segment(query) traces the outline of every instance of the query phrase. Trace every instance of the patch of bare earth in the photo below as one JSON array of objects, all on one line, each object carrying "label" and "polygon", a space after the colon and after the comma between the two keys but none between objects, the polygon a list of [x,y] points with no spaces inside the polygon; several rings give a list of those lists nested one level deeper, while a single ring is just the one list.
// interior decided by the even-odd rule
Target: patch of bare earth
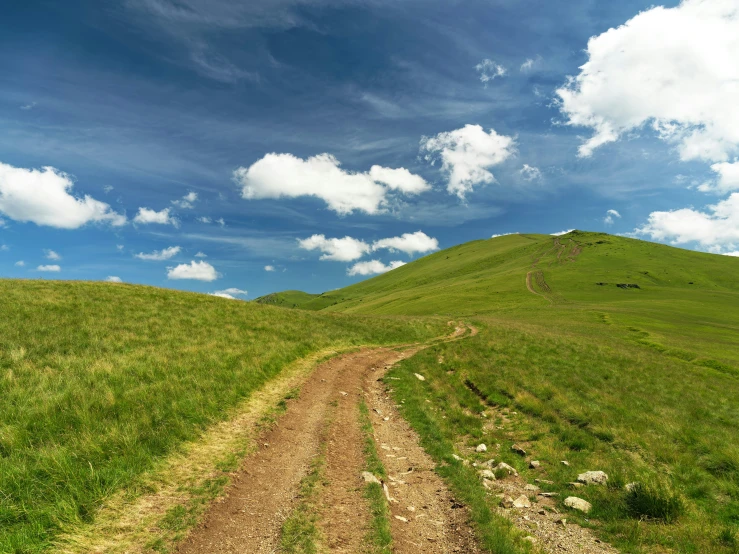
[{"label": "patch of bare earth", "polygon": [[456,501],[440,477],[434,472],[435,464],[421,447],[417,435],[400,415],[385,386],[378,380],[388,368],[382,367],[369,376],[366,385],[366,402],[373,416],[374,436],[389,478],[391,524],[395,553],[480,553],[468,522],[469,518],[467,509]]}]

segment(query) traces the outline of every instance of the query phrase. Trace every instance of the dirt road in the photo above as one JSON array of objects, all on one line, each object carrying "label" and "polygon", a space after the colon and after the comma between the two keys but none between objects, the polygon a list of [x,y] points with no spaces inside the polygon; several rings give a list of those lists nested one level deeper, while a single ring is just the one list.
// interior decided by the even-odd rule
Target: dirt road
[{"label": "dirt road", "polygon": [[[363,553],[371,518],[361,474],[364,463],[363,438],[359,421],[359,402],[364,397],[370,408],[390,415],[388,420],[374,422],[381,454],[392,480],[392,493],[397,499],[391,506],[392,513],[407,520],[393,519],[393,538],[397,552],[418,552],[421,543],[425,552],[477,552],[471,530],[466,524],[466,510],[458,509],[441,479],[433,472],[433,463],[423,451],[407,423],[398,416],[377,380],[393,364],[417,352],[420,347],[411,347],[401,352],[387,348],[369,349],[342,355],[318,366],[274,428],[260,438],[260,449],[246,458],[225,499],[214,505],[204,520],[177,549],[181,553],[269,553],[278,551],[282,524],[296,506],[301,479],[308,473],[312,461],[323,451],[325,458],[323,484],[319,492],[319,526],[324,544],[317,545],[321,551]],[[457,328],[455,337],[464,334],[465,328]]]}]

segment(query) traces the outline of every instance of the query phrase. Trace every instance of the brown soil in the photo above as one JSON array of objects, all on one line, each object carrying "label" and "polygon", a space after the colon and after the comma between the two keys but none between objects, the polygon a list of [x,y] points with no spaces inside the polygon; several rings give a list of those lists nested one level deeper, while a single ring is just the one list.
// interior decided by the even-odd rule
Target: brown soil
[{"label": "brown soil", "polygon": [[[273,428],[260,438],[261,449],[246,458],[225,498],[213,506],[204,520],[177,549],[181,553],[265,553],[278,551],[282,523],[296,505],[300,481],[307,474],[312,460],[319,454],[324,439],[326,463],[318,501],[320,508],[319,524],[325,549],[334,552],[361,553],[369,530],[370,515],[361,474],[364,463],[363,440],[358,417],[358,402],[365,395],[368,399],[368,404],[392,415],[379,426],[378,438],[389,450],[384,460],[393,479],[392,491],[403,503],[390,506],[394,515],[404,514],[408,523],[393,518],[393,532],[398,552],[419,552],[417,544],[423,544],[423,552],[478,552],[463,509],[458,508],[441,480],[433,471],[433,464],[418,444],[418,440],[387,399],[376,380],[392,364],[417,352],[420,346],[400,352],[385,348],[364,350],[340,356],[317,367],[304,386],[298,399],[290,402],[286,413]],[[453,337],[464,335],[465,328],[456,328]],[[414,471],[408,476],[400,476],[412,466]],[[408,505],[417,509],[409,512]]]},{"label": "brown soil", "polygon": [[[535,274],[540,274],[540,272],[529,271],[526,276],[526,286],[529,291],[530,292],[536,295],[544,298],[551,303],[553,303],[553,301],[545,295],[538,292],[534,289],[532,276],[534,278]],[[538,275],[535,276],[538,277]],[[543,280],[543,275],[542,278]]]}]

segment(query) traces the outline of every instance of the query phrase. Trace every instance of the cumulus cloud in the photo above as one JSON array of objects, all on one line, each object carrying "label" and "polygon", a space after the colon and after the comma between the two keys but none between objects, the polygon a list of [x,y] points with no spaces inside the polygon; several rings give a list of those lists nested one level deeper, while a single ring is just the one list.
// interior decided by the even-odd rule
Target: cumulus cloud
[{"label": "cumulus cloud", "polygon": [[714,191],[720,193],[727,193],[732,191],[739,190],[739,161],[732,162],[721,162],[711,165],[711,169],[718,175],[717,179],[715,183],[705,183],[697,188],[704,192]]},{"label": "cumulus cloud", "polygon": [[270,265],[266,265],[265,267],[264,265],[264,270],[268,272],[272,272],[276,271],[274,266]]},{"label": "cumulus cloud", "polygon": [[347,171],[340,167],[340,162],[333,156],[326,153],[304,159],[288,154],[270,153],[247,168],[242,166],[233,172],[234,180],[242,186],[242,196],[247,199],[288,198],[311,196],[323,200],[331,210],[343,215],[358,211],[376,215],[386,203],[388,192],[394,190],[407,195],[419,193],[429,188],[426,182],[402,168],[394,169],[373,166],[370,172],[358,173]]},{"label": "cumulus cloud", "polygon": [[248,291],[236,288],[229,288],[220,291],[216,291],[215,295],[216,294],[226,294],[234,296],[246,296],[248,293]]},{"label": "cumulus cloud", "polygon": [[205,253],[201,252],[197,252],[194,256],[194,257],[199,258],[206,258],[207,256]]},{"label": "cumulus cloud", "polygon": [[498,77],[502,77],[506,75],[507,71],[505,67],[490,59],[484,59],[474,67],[478,73],[480,81],[486,85],[491,81]]},{"label": "cumulus cloud", "polygon": [[519,174],[527,181],[532,181],[540,179],[542,175],[540,170],[536,167],[532,166],[528,164],[524,164],[522,168],[519,170]]},{"label": "cumulus cloud", "polygon": [[587,158],[597,148],[649,123],[661,138],[678,144],[682,160],[700,159],[712,161],[724,161],[739,148],[739,69],[739,8],[736,0],[684,0],[674,8],[656,7],[643,11],[621,26],[591,38],[587,47],[588,60],[580,69],[580,73],[555,92],[567,124],[591,128],[594,134],[580,146],[579,155]]},{"label": "cumulus cloud", "polygon": [[569,233],[573,231],[575,229],[567,229],[569,230],[564,230],[557,232],[551,233],[551,236],[561,236]]},{"label": "cumulus cloud", "polygon": [[387,168],[377,165],[373,165],[370,170],[369,174],[371,179],[376,182],[381,183],[394,190],[398,190],[407,195],[415,195],[430,190],[431,186],[421,177],[412,173],[408,170],[404,168],[396,168],[398,169]]},{"label": "cumulus cloud", "polygon": [[363,241],[347,236],[343,238],[327,238],[322,234],[315,234],[308,238],[298,240],[299,247],[306,250],[319,250],[324,253],[319,260],[346,261],[352,261],[360,258],[371,250],[371,246]]},{"label": "cumulus cloud", "polygon": [[174,206],[181,209],[192,209],[195,201],[197,201],[198,197],[197,193],[191,192],[186,195],[180,199],[171,201]]},{"label": "cumulus cloud", "polygon": [[168,260],[180,253],[182,247],[174,246],[163,249],[159,251],[154,251],[150,253],[139,253],[135,255],[135,257],[144,260],[159,261]]},{"label": "cumulus cloud", "polygon": [[439,246],[438,240],[427,235],[421,231],[413,233],[406,233],[400,236],[382,239],[373,243],[372,250],[375,251],[382,249],[387,249],[393,252],[400,251],[410,255],[417,253],[424,253],[438,250]]},{"label": "cumulus cloud", "polygon": [[347,269],[347,274],[351,276],[360,275],[365,275],[381,274],[405,265],[405,262],[399,261],[392,261],[387,265],[378,260],[369,260],[371,261],[359,262]]},{"label": "cumulus cloud", "polygon": [[123,282],[121,278],[117,276],[108,276],[105,280],[106,282],[117,283],[121,283]]},{"label": "cumulus cloud", "polygon": [[719,250],[723,248],[734,249],[739,243],[739,193],[733,193],[728,198],[713,205],[709,205],[705,211],[687,208],[670,211],[659,211],[650,213],[646,224],[635,230],[636,234],[648,236],[655,240],[668,241],[674,244],[681,244],[696,242],[705,247]]},{"label": "cumulus cloud", "polygon": [[40,265],[37,267],[37,271],[44,272],[60,272],[62,268],[58,265]]},{"label": "cumulus cloud", "polygon": [[519,232],[512,232],[510,233],[493,234],[491,237],[491,238],[495,238],[504,236],[515,235],[519,234]]},{"label": "cumulus cloud", "polygon": [[218,279],[219,275],[213,266],[204,261],[191,261],[190,264],[182,264],[168,268],[167,278],[173,280],[196,280],[210,282]]},{"label": "cumulus cloud", "polygon": [[117,251],[122,252],[124,249],[124,245],[119,245],[121,244],[117,245],[116,246]]},{"label": "cumulus cloud", "polygon": [[735,257],[739,257],[739,251],[735,251],[731,252],[725,252],[723,255]]},{"label": "cumulus cloud", "polygon": [[134,223],[143,224],[151,224],[172,225],[176,227],[179,225],[178,220],[171,215],[169,207],[158,212],[148,208],[140,207],[137,214],[133,219]]},{"label": "cumulus cloud", "polygon": [[48,259],[54,261],[56,261],[61,260],[61,256],[56,252],[52,250],[48,249],[47,249],[45,250],[44,251],[44,256]]},{"label": "cumulus cloud", "polygon": [[614,223],[614,218],[621,218],[621,216],[619,212],[613,209],[609,209],[608,211],[607,209],[606,215],[603,221],[606,225],[610,225]]},{"label": "cumulus cloud", "polygon": [[212,221],[210,217],[203,216],[197,218],[197,221],[201,223],[210,224]]},{"label": "cumulus cloud", "polygon": [[514,138],[498,134],[491,128],[488,134],[480,125],[468,125],[460,129],[440,133],[434,137],[423,137],[421,141],[421,150],[427,152],[426,160],[433,161],[437,155],[441,160],[442,170],[449,176],[447,189],[450,194],[456,194],[460,199],[464,199],[466,193],[471,192],[475,185],[495,182],[494,176],[488,169],[503,162],[515,153],[515,143]]},{"label": "cumulus cloud", "polygon": [[14,167],[0,162],[0,212],[13,220],[23,222],[32,222],[38,225],[67,229],[75,229],[91,222],[107,223],[113,226],[123,226],[127,221],[126,217],[113,211],[109,205],[94,199],[89,194],[81,198],[72,195],[74,184],[70,176],[52,167],[44,167],[40,170]]},{"label": "cumulus cloud", "polygon": [[16,261],[14,265],[18,267],[23,267],[25,266],[25,262],[22,260]]},{"label": "cumulus cloud", "polygon": [[216,224],[217,222],[221,228],[225,227],[226,224],[224,219],[222,218],[220,218],[216,220]]}]

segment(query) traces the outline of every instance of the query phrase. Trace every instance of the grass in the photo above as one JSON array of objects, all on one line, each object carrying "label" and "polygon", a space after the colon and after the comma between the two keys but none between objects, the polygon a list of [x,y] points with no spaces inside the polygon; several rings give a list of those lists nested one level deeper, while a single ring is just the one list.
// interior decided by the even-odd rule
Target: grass
[{"label": "grass", "polygon": [[[393,543],[390,521],[390,513],[382,486],[376,483],[366,483],[365,488],[365,495],[368,501],[372,517],[370,535],[367,540],[372,546],[372,552],[379,554],[391,554]],[[387,481],[387,476],[385,468],[377,452],[369,411],[363,399],[359,405],[359,414],[361,427],[364,438],[365,469],[379,479]]]},{"label": "grass", "polygon": [[[739,336],[739,260],[604,234],[576,231],[564,236],[514,235],[464,244],[423,258],[373,279],[304,300],[300,307],[326,312],[463,316],[476,320],[481,333],[464,341],[438,345],[398,365],[391,374],[402,379],[388,382],[402,408],[450,485],[472,508],[479,529],[500,529],[501,541],[516,545],[505,533],[505,522],[487,521],[486,498],[472,472],[449,457],[457,448],[467,451],[478,442],[501,444],[502,458],[528,479],[545,476],[556,484],[548,488],[564,497],[573,494],[567,485],[582,471],[601,469],[610,475],[610,487],[589,486],[576,492],[595,506],[588,520],[562,506],[569,518],[588,526],[626,552],[670,551],[689,553],[736,553],[736,535],[739,528]],[[508,448],[517,441],[542,462],[542,469],[535,473]],[[492,552],[510,548],[484,538]],[[482,412],[497,420],[497,425],[486,427]],[[412,377],[413,372],[425,374],[425,384]],[[640,483],[630,492],[623,487],[632,482]],[[526,274],[536,294],[526,289]]]},{"label": "grass", "polygon": [[298,504],[282,525],[281,534],[280,550],[286,554],[315,554],[318,550],[317,545],[320,539],[320,533],[317,525],[318,519],[316,500],[319,492],[319,487],[323,479],[323,469],[325,465],[325,441],[322,445],[322,453],[312,461],[308,474],[301,480]]},{"label": "grass", "polygon": [[[324,349],[422,340],[444,333],[440,321],[300,313],[266,306],[139,286],[92,283],[0,280],[0,395],[3,405],[0,415],[0,552],[32,554],[52,547],[59,534],[92,524],[106,501],[124,492],[130,498],[147,493],[144,476],[169,457],[178,454],[215,424],[228,418],[233,409],[294,361]],[[170,523],[176,527],[182,518],[174,511]]]}]

